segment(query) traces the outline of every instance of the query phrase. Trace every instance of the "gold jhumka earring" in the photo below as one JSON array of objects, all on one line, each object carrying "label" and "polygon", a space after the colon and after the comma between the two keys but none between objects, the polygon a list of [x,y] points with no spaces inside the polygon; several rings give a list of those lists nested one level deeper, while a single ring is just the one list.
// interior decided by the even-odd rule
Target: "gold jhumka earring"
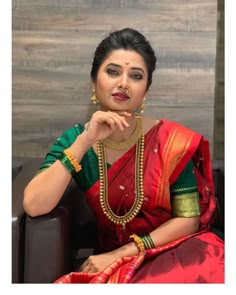
[{"label": "gold jhumka earring", "polygon": [[144,96],[143,101],[139,109],[141,114],[145,113],[144,112],[145,107],[146,109],[144,102],[146,99]]},{"label": "gold jhumka earring", "polygon": [[90,99],[92,99],[90,100],[94,103],[93,104],[97,105],[98,103],[98,101],[95,93],[95,89],[92,90],[93,94]]}]

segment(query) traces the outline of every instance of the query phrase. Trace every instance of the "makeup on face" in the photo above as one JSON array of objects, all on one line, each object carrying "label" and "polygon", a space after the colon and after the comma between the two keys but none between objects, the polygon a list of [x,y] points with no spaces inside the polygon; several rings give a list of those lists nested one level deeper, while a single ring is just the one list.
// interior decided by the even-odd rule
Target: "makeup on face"
[{"label": "makeup on face", "polygon": [[96,82],[96,94],[103,109],[124,110],[134,110],[138,108],[142,101],[145,95],[148,75],[146,65],[142,57],[134,51],[120,50],[114,50],[101,66],[98,72],[98,78]]},{"label": "makeup on face", "polygon": [[[123,72],[126,71],[120,64],[117,64],[112,62],[105,66],[105,69],[108,75],[116,77],[122,75]],[[140,67],[130,67],[128,70],[128,75],[130,79],[135,80],[140,80],[145,77],[146,74],[144,70]]]}]

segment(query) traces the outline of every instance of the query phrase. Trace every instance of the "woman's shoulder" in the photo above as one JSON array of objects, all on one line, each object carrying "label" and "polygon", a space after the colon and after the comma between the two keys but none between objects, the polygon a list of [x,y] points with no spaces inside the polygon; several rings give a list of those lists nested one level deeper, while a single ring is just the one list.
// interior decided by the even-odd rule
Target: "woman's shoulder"
[{"label": "woman's shoulder", "polygon": [[143,117],[143,130],[145,134],[149,132],[150,130],[154,129],[158,129],[158,132],[166,133],[167,134],[171,134],[172,132],[181,134],[185,134],[187,136],[192,136],[195,134],[200,136],[202,135],[192,129],[178,122],[169,120],[164,118],[156,119],[148,117]]},{"label": "woman's shoulder", "polygon": [[173,152],[173,154],[181,154],[183,150],[187,147],[195,149],[203,138],[202,134],[199,133],[175,121],[171,121],[165,118],[161,118],[158,120],[156,120],[156,124],[146,133],[147,137],[145,137],[151,141],[158,142],[160,150],[165,150],[168,145],[168,150]]},{"label": "woman's shoulder", "polygon": [[175,132],[176,133],[184,134],[187,136],[191,136],[195,135],[198,136],[202,136],[201,134],[191,128],[184,125],[176,121],[172,121],[164,118],[161,118],[159,121],[162,126],[163,130],[164,130],[169,133]]}]

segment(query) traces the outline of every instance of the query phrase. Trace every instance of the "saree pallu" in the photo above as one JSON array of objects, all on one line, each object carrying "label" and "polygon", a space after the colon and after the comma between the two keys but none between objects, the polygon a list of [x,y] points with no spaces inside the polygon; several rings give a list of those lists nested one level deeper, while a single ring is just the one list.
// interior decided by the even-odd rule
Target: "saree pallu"
[{"label": "saree pallu", "polygon": [[[194,164],[194,171],[196,176],[200,200],[200,207],[201,211],[199,232],[171,242],[165,245],[148,250],[136,256],[130,257],[122,257],[98,273],[87,273],[73,272],[58,279],[55,283],[224,283],[224,244],[222,240],[209,231],[211,222],[214,220],[215,204],[214,190],[208,142],[200,135],[178,124],[163,119],[145,135],[144,170],[144,188],[145,200],[139,214],[126,225],[125,232],[121,225],[116,225],[109,221],[103,213],[99,203],[99,180],[86,192],[87,200],[97,219],[97,224],[100,235],[99,245],[101,252],[110,251],[128,242],[130,234],[135,233],[139,235],[147,234],[171,218],[170,185],[174,183],[188,162],[192,159]],[[134,186],[135,146],[131,149],[108,169],[109,203],[115,214],[122,215],[128,212],[134,201]]]}]

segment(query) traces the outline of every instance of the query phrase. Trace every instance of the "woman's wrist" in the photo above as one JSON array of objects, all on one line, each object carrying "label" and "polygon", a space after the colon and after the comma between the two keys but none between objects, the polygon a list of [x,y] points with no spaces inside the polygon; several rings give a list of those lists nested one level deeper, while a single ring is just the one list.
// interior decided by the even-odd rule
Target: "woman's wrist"
[{"label": "woman's wrist", "polygon": [[77,136],[77,137],[73,144],[70,147],[70,149],[73,154],[77,159],[79,161],[81,160],[83,156],[87,151],[94,143],[90,141],[87,137],[86,132],[84,132]]},{"label": "woman's wrist", "polygon": [[120,256],[124,257],[131,256],[135,256],[139,254],[139,251],[137,247],[133,241],[129,242],[128,244],[124,245],[119,248],[118,248],[113,251],[113,255],[117,258],[122,257]]}]

